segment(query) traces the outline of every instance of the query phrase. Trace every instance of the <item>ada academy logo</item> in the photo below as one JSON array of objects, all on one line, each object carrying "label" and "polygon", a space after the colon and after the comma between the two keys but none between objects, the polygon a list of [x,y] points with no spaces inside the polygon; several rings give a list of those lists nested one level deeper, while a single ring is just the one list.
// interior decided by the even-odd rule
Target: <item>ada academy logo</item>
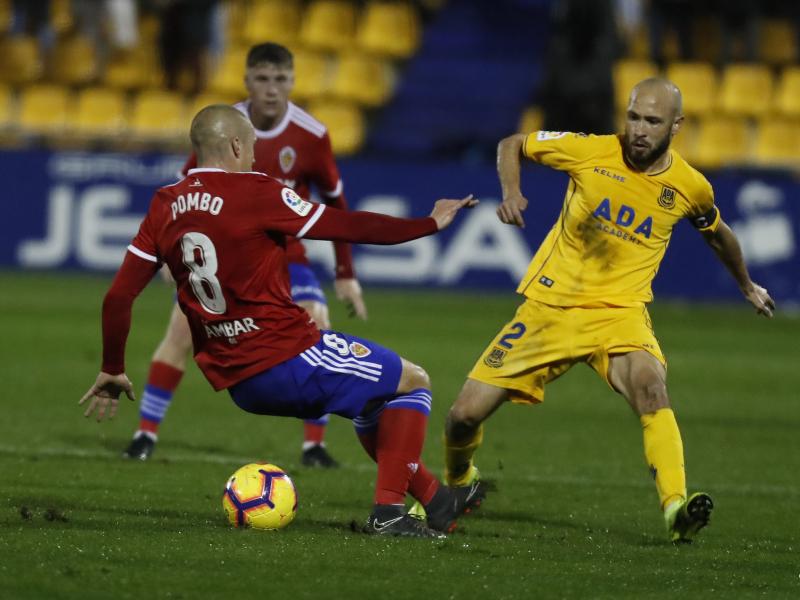
[{"label": "ada academy logo", "polygon": [[658,199],[658,204],[664,208],[670,210],[674,208],[676,199],[676,190],[665,186],[662,189],[660,197]]},{"label": "ada academy logo", "polygon": [[295,191],[287,187],[286,187],[281,190],[281,195],[284,202],[289,208],[299,215],[304,217],[310,212],[313,206],[312,203],[302,199]]},{"label": "ada academy logo", "polygon": [[495,347],[485,358],[484,361],[487,366],[494,368],[500,368],[503,364],[506,353],[506,351],[500,348]]}]

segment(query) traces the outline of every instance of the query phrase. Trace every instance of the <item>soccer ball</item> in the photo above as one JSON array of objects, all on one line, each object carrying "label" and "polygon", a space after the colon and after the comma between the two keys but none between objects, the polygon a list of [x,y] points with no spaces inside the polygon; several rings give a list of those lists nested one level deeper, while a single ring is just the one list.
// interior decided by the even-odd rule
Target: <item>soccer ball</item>
[{"label": "soccer ball", "polygon": [[255,529],[276,530],[288,526],[295,517],[297,506],[297,497],[295,488],[290,478],[281,468],[269,463],[251,463],[240,468],[228,479],[222,499],[223,508],[230,523],[236,527],[250,527]]}]

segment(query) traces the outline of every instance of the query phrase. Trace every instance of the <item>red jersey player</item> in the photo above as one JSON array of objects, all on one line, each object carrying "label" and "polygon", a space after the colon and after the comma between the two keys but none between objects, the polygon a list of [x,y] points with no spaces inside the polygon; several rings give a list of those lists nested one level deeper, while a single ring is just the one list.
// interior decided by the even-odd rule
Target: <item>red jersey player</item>
[{"label": "red jersey player", "polygon": [[[164,262],[177,284],[179,308],[186,314],[192,336],[196,362],[215,390],[227,389],[234,402],[244,410],[258,414],[314,418],[330,412],[353,420],[362,445],[379,466],[373,508],[364,528],[365,533],[420,537],[439,537],[454,528],[457,517],[484,497],[482,483],[455,489],[441,485],[420,460],[431,399],[429,378],[422,369],[378,344],[334,331],[320,330],[290,297],[286,236],[366,243],[393,244],[432,234],[450,224],[460,208],[476,204],[471,198],[438,201],[429,219],[401,219],[365,212],[349,212],[304,200],[290,188],[265,175],[247,171],[253,163],[254,130],[248,119],[231,106],[215,105],[201,110],[192,122],[191,137],[200,168],[191,169],[183,181],[158,190],[103,303],[103,363],[99,376],[80,402],[92,399],[84,416],[97,412],[98,421],[115,413],[121,391],[133,399],[132,386],[124,372],[124,354],[133,301]],[[405,494],[409,493],[427,509],[427,525],[404,512]]]},{"label": "red jersey player", "polygon": [[[312,186],[316,187],[326,204],[342,209],[347,208],[341,182],[325,126],[288,100],[293,84],[293,58],[289,50],[279,44],[266,43],[251,47],[247,57],[245,82],[249,98],[234,107],[250,119],[256,130],[254,170],[274,176],[304,199],[309,200]],[[146,460],[154,450],[159,428],[185,370],[186,358],[191,348],[191,338],[186,318],[175,305],[173,309],[168,328],[153,357],[140,406],[140,422],[132,440],[124,453],[125,457]],[[307,260],[303,244],[296,237],[287,236],[286,241],[293,301],[304,308],[321,328],[330,328],[326,299],[321,286]],[[334,242],[336,261],[336,277],[334,285],[337,296],[350,304],[353,313],[362,318],[367,318],[359,284],[354,275],[349,243]],[[323,440],[328,417],[324,415],[318,419],[305,420],[302,463],[308,466],[334,467],[337,463],[328,453]],[[183,174],[196,165],[196,157],[192,154],[183,170]]]}]

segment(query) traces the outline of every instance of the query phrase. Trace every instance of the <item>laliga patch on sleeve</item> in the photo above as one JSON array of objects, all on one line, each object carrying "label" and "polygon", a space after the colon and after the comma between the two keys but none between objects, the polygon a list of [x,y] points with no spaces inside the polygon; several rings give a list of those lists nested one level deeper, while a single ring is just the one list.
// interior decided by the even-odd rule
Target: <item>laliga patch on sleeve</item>
[{"label": "laliga patch on sleeve", "polygon": [[304,200],[293,190],[285,186],[281,191],[281,195],[284,202],[292,211],[303,217],[309,214],[314,205],[311,202]]},{"label": "laliga patch on sleeve", "polygon": [[542,141],[553,140],[561,138],[567,135],[568,132],[554,131],[537,131],[537,141]]}]

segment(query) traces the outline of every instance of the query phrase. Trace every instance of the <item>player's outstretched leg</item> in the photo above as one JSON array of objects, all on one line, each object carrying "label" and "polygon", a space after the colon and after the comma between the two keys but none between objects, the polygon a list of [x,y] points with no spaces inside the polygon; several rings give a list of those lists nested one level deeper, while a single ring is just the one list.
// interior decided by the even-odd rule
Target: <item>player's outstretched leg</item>
[{"label": "player's outstretched leg", "polygon": [[709,523],[713,507],[713,501],[708,494],[701,492],[691,494],[687,500],[677,500],[668,505],[664,511],[665,522],[669,539],[674,543],[691,543],[698,532]]},{"label": "player's outstretched leg", "polygon": [[318,419],[308,419],[304,421],[304,439],[302,447],[301,464],[308,467],[332,468],[336,468],[340,465],[330,454],[327,449],[324,440],[324,435],[330,417],[326,415]]}]

